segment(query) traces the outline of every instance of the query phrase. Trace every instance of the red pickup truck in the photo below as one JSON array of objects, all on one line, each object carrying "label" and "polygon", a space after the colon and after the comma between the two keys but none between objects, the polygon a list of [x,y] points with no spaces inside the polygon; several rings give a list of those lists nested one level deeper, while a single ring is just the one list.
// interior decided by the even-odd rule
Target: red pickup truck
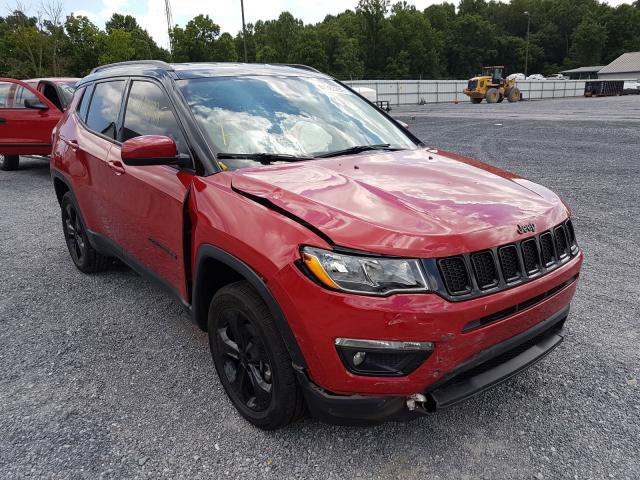
[{"label": "red pickup truck", "polygon": [[0,78],[0,170],[14,170],[19,167],[19,155],[50,155],[52,131],[71,100],[78,78],[51,78],[29,79],[24,81],[8,78]]}]

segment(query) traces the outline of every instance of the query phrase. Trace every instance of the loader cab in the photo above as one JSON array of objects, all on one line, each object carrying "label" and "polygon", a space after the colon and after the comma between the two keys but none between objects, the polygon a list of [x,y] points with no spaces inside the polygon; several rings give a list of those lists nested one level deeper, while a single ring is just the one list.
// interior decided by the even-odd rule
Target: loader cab
[{"label": "loader cab", "polygon": [[503,76],[504,66],[487,66],[482,68],[482,76],[490,77],[492,79],[491,82],[493,84],[499,84],[503,81]]}]

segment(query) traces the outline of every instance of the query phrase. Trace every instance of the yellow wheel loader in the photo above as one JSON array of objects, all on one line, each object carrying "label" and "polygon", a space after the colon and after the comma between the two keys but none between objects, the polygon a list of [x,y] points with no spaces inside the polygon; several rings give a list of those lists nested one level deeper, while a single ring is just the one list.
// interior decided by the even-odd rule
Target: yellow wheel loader
[{"label": "yellow wheel loader", "polygon": [[481,103],[484,98],[488,103],[501,103],[506,97],[509,102],[516,102],[521,100],[521,94],[519,89],[517,88],[515,79],[506,79],[502,78],[504,66],[490,66],[482,68],[482,74],[470,79],[467,87],[462,91],[465,95],[469,96],[472,103]]}]

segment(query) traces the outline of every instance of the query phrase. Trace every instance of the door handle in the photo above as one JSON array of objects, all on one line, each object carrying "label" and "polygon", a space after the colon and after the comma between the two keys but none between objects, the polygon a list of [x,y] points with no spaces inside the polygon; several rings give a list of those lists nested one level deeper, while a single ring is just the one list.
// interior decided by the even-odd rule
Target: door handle
[{"label": "door handle", "polygon": [[0,124],[2,124],[6,123],[6,119],[4,118],[0,118]]},{"label": "door handle", "polygon": [[67,144],[71,150],[76,151],[79,149],[79,145],[77,141],[75,140],[69,140],[65,142],[67,143]]},{"label": "door handle", "polygon": [[111,160],[107,162],[110,169],[111,168],[117,175],[121,175],[125,173],[125,169],[124,166],[121,161],[115,160]]}]

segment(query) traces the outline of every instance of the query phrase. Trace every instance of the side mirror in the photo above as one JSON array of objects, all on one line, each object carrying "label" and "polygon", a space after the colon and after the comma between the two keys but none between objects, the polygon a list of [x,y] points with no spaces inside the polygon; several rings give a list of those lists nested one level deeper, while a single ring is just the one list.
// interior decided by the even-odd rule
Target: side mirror
[{"label": "side mirror", "polygon": [[396,120],[403,128],[408,130],[409,129],[409,125],[406,123],[399,120]]},{"label": "side mirror", "polygon": [[121,158],[124,164],[130,166],[172,165],[183,167],[189,166],[190,160],[188,156],[177,154],[177,147],[175,141],[170,137],[158,135],[145,135],[130,139],[124,142],[121,149]]},{"label": "side mirror", "polygon": [[50,108],[45,104],[37,99],[30,99],[28,98],[24,100],[24,104],[25,108],[32,109],[44,110],[48,110]]}]

